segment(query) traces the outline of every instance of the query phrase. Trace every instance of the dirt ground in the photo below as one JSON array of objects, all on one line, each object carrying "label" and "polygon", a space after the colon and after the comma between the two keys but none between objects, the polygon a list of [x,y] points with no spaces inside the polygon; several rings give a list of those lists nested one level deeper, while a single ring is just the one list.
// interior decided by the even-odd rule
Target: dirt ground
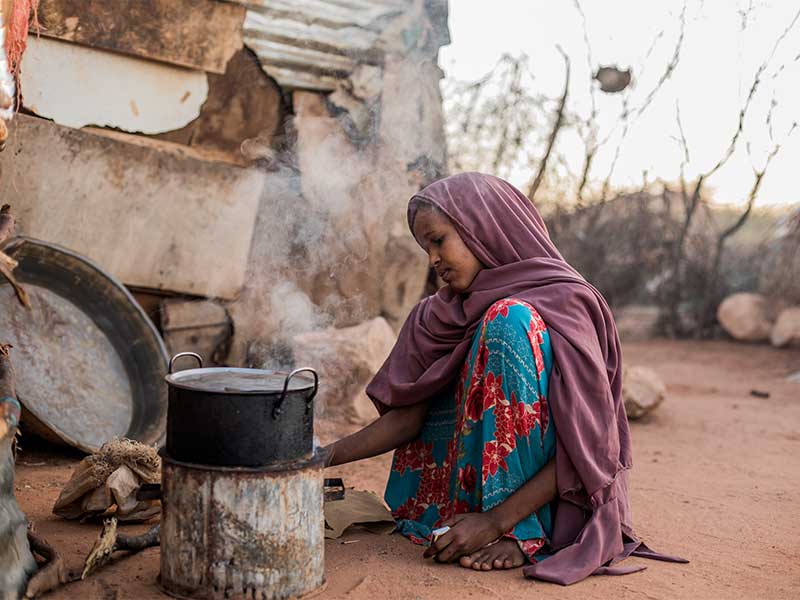
[{"label": "dirt ground", "polygon": [[[800,384],[787,381],[786,376],[800,369],[800,351],[720,342],[709,343],[654,341],[623,344],[626,363],[653,366],[668,383],[669,397],[655,415],[632,424],[635,466],[632,475],[632,503],[637,533],[658,550],[687,557],[692,563],[683,565],[628,559],[648,564],[645,572],[619,577],[594,577],[568,588],[524,579],[520,571],[477,573],[456,566],[431,563],[422,558],[420,549],[398,535],[380,536],[362,532],[347,534],[343,540],[326,541],[326,589],[316,597],[361,599],[384,598],[429,598],[439,600],[488,597],[657,599],[690,598],[695,599],[750,598],[792,599],[800,597]],[[67,522],[54,518],[49,512],[79,455],[31,446],[26,452],[24,447],[19,455],[16,491],[21,506],[41,534],[64,554],[68,566],[78,568],[101,527]],[[52,594],[51,598],[147,599],[164,597],[154,583],[159,570],[159,551],[156,547],[114,563],[86,581],[72,584]],[[332,470],[329,476],[343,476],[347,485],[382,493],[390,458],[386,456]],[[318,433],[324,439],[355,429],[351,426],[325,424]],[[751,395],[753,389],[770,393],[768,399]],[[147,525],[124,528],[142,532]]]}]

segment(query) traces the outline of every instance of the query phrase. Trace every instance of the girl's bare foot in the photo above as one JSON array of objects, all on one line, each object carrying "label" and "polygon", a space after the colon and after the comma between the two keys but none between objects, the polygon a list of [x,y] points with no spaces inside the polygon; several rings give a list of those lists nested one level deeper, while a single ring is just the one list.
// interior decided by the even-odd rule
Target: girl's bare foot
[{"label": "girl's bare foot", "polygon": [[508,538],[504,538],[497,542],[481,549],[468,556],[462,556],[459,561],[462,567],[478,570],[487,571],[494,569],[508,569],[520,567],[525,564],[525,558],[516,541]]}]

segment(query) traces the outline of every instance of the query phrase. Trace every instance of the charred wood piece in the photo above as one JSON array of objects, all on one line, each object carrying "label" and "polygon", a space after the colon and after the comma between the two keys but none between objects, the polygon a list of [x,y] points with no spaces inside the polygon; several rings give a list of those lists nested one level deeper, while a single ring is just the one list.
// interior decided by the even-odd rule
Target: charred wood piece
[{"label": "charred wood piece", "polygon": [[131,536],[117,533],[117,519],[113,518],[105,521],[103,530],[86,559],[80,579],[84,579],[91,574],[112,560],[113,553],[119,551],[126,551],[130,553],[135,553],[147,548],[160,545],[160,524],[156,525],[143,535]]}]

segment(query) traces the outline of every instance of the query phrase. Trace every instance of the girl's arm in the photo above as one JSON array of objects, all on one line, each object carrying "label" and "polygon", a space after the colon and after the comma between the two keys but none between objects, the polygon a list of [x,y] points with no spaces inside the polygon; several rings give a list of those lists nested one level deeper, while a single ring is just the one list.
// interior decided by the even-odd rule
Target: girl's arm
[{"label": "girl's arm", "polygon": [[409,442],[418,437],[422,429],[428,409],[426,401],[411,406],[392,409],[364,428],[323,448],[323,454],[326,466],[333,466],[373,457],[395,449],[401,445]]},{"label": "girl's arm", "polygon": [[558,493],[556,474],[555,458],[551,458],[538,473],[503,502],[486,513],[493,518],[500,532],[505,533],[510,531],[522,520],[556,498]]}]

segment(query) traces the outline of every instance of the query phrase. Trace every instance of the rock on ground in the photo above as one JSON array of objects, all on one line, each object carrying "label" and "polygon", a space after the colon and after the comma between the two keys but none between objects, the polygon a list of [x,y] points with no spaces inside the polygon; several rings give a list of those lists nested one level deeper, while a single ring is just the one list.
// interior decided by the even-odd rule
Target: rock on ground
[{"label": "rock on ground", "polygon": [[770,338],[771,325],[766,298],[760,294],[748,293],[738,293],[727,297],[720,305],[717,312],[717,317],[724,330],[735,339],[743,341],[765,341]]},{"label": "rock on ground", "polygon": [[773,346],[777,347],[781,347],[789,345],[800,340],[800,306],[794,306],[784,310],[779,314],[770,334],[770,340]]},{"label": "rock on ground", "polygon": [[622,394],[627,415],[631,419],[638,419],[656,409],[664,401],[666,394],[666,386],[658,374],[651,368],[640,366],[634,366],[625,369],[623,373]]},{"label": "rock on ground", "polygon": [[384,318],[378,317],[356,326],[343,328],[331,328],[300,334],[294,337],[292,350],[297,367],[310,366],[319,372],[320,380],[320,389],[315,401],[317,414],[329,416],[343,417],[354,423],[364,423],[377,416],[376,410],[364,391],[366,386],[387,357],[395,342],[394,330]]},{"label": "rock on ground", "polygon": [[635,341],[642,341],[652,339],[657,336],[657,325],[659,317],[659,310],[657,306],[637,305],[628,305],[614,311],[614,315],[615,321],[620,338],[624,340]]}]

